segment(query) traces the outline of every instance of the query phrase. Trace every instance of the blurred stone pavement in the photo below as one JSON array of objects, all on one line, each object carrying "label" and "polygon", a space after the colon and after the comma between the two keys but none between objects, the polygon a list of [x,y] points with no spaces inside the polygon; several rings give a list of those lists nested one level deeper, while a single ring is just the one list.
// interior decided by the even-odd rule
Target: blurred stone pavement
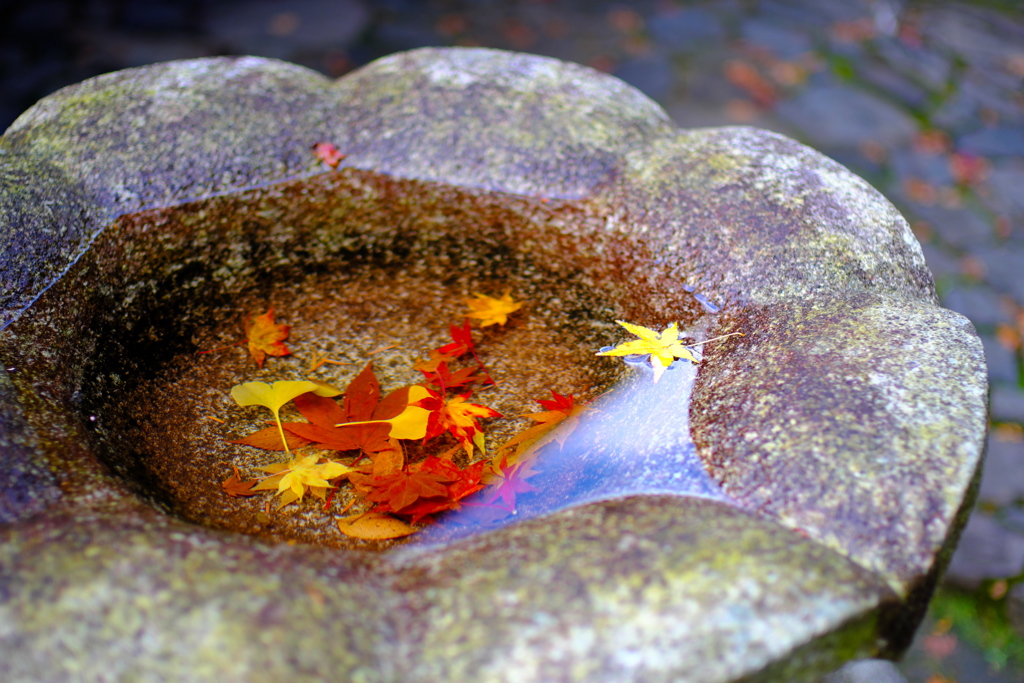
[{"label": "blurred stone pavement", "polygon": [[1012,0],[963,3],[886,0],[650,0],[617,4],[602,0],[20,0],[0,0],[0,131],[33,102],[57,88],[106,72],[165,60],[227,54],[253,54],[286,59],[336,77],[390,52],[432,45],[485,46],[538,53],[585,64],[620,77],[662,104],[681,127],[749,124],[772,129],[808,143],[866,178],[902,210],[921,243],[944,305],[971,318],[982,338],[989,366],[992,425],[987,468],[976,512],[966,530],[938,601],[899,670],[883,662],[865,662],[831,676],[830,681],[938,683],[1012,682],[1024,680],[1024,396],[1024,13]]}]

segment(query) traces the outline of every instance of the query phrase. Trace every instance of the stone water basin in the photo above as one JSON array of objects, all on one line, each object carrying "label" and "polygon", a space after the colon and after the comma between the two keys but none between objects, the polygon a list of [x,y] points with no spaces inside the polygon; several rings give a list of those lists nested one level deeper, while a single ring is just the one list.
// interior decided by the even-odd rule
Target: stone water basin
[{"label": "stone water basin", "polygon": [[[970,507],[985,432],[984,366],[979,342],[966,319],[937,306],[930,274],[903,218],[869,186],[830,160],[781,136],[748,128],[678,131],[655,105],[620,82],[581,67],[529,55],[458,49],[422,50],[386,58],[334,83],[293,65],[253,58],[182,61],[111,74],[55,93],[22,116],[2,138],[0,205],[11,227],[4,248],[3,408],[0,560],[5,679],[195,678],[405,680],[814,680],[852,657],[898,655],[908,644]],[[374,358],[384,385],[410,382],[409,363],[439,344],[469,291],[499,292],[508,288],[530,304],[507,328],[481,337],[495,374],[509,378],[494,391],[493,405],[509,416],[528,411],[551,389],[584,397],[627,396],[636,414],[611,406],[550,465],[549,484],[512,524],[466,537],[392,547],[342,538],[319,507],[262,519],[252,501],[226,498],[218,488],[230,464],[261,457],[225,442],[255,428],[264,416],[232,406],[226,390],[241,380],[297,378],[314,350]],[[616,318],[660,329],[674,320],[700,338],[737,330],[746,335],[707,347],[701,365],[671,369],[655,389],[645,368],[593,354],[624,338]],[[272,306],[294,326],[295,358],[272,359],[260,372],[240,349],[195,355],[236,340],[241,314]],[[318,165],[308,147],[327,139],[349,155],[335,172]],[[322,377],[343,386],[359,367],[331,366]]]}]

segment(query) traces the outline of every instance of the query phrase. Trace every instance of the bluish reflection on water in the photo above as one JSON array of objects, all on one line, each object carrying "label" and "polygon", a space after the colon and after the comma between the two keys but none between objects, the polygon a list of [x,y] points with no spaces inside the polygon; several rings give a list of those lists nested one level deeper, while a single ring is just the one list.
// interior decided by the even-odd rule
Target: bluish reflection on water
[{"label": "bluish reflection on water", "polygon": [[562,509],[599,500],[637,494],[669,494],[705,497],[730,502],[729,498],[707,474],[690,437],[689,404],[698,366],[683,360],[675,361],[656,384],[650,363],[626,359],[627,373],[611,390],[594,401],[561,446],[556,440],[537,451],[531,468],[539,472],[525,481],[533,491],[516,494],[513,513],[489,500],[486,490],[467,500],[464,509],[446,514],[411,540],[413,544],[431,544],[471,535]]}]

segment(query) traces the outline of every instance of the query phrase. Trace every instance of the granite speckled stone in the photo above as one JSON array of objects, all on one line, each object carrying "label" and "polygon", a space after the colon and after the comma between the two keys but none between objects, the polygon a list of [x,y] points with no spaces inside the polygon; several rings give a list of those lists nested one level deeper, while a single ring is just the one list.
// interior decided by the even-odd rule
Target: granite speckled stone
[{"label": "granite speckled stone", "polygon": [[[89,215],[90,204],[84,197],[80,187],[51,162],[0,147],[0,183],[5,189],[0,195],[0,219],[4,228],[0,236],[0,250],[5,256],[0,282],[0,327],[6,326],[41,292],[60,275],[87,246],[97,224]],[[30,212],[23,211],[25,206],[35,206],[38,210]]]},{"label": "granite speckled stone", "polygon": [[[249,58],[175,62],[113,74],[59,91],[24,114],[0,141],[0,163],[16,164],[0,175],[0,209],[11,226],[0,260],[0,280],[19,283],[0,341],[5,377],[0,384],[0,443],[15,455],[0,473],[0,645],[0,678],[10,681],[219,678],[381,681],[814,681],[853,657],[898,655],[909,641],[972,503],[985,432],[985,376],[980,343],[966,319],[937,307],[932,280],[904,219],[869,186],[827,158],[780,136],[746,127],[678,132],[654,104],[618,81],[579,66],[499,51],[425,49],[381,60],[333,84],[292,64]],[[318,273],[368,251],[407,260],[476,217],[491,217],[448,255],[522,263],[599,295],[616,315],[654,328],[679,319],[701,336],[741,330],[746,335],[708,348],[695,380],[689,422],[697,456],[726,497],[643,495],[590,502],[443,546],[405,547],[380,553],[296,545],[190,524],[168,513],[141,454],[109,434],[104,409],[132,371],[144,376],[176,347],[190,352],[182,334],[222,301],[264,285],[270,266]],[[159,213],[126,215],[224,194],[187,210],[238,213],[226,226],[181,230]],[[308,146],[327,138],[348,154],[342,171],[319,175]],[[666,437],[666,455],[686,439],[670,427],[643,427]],[[52,214],[34,198],[67,199]],[[710,316],[691,290],[722,309]],[[328,206],[325,217],[300,207]]]}]

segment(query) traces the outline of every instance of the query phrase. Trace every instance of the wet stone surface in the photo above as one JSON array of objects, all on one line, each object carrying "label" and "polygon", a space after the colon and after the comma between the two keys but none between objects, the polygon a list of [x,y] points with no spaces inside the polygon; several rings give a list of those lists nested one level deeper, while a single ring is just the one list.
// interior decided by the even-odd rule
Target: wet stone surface
[{"label": "wet stone surface", "polygon": [[[695,421],[697,455],[740,506],[693,498],[631,498],[583,507],[463,541],[441,554],[424,548],[383,562],[351,553],[336,558],[306,547],[266,546],[171,521],[138,503],[125,483],[65,443],[95,443],[86,426],[65,419],[77,396],[67,390],[93,381],[76,357],[102,347],[84,331],[72,352],[59,329],[89,330],[94,312],[73,306],[67,324],[35,329],[34,338],[54,349],[36,361],[67,366],[72,380],[38,388],[13,372],[20,399],[38,424],[55,425],[43,449],[77,521],[54,514],[5,531],[3,566],[20,595],[47,593],[27,567],[60,567],[62,595],[77,591],[118,617],[95,624],[71,600],[53,599],[46,610],[18,601],[3,604],[37,648],[7,666],[15,680],[66,667],[98,673],[97,664],[80,654],[123,643],[117,672],[129,677],[153,657],[174,663],[173,648],[206,653],[190,634],[172,647],[167,637],[187,630],[211,610],[223,624],[255,624],[263,631],[218,641],[218,652],[245,653],[228,662],[211,653],[200,658],[213,676],[295,674],[296,665],[248,644],[261,637],[296,646],[303,672],[342,671],[366,680],[502,679],[510,671],[538,674],[586,664],[585,680],[681,678],[680,661],[714,660],[725,665],[686,673],[694,680],[731,680],[750,673],[766,680],[813,680],[847,658],[879,654],[876,637],[889,638],[890,655],[902,649],[949,548],[934,562],[949,529],[963,521],[965,495],[980,453],[980,344],[964,341],[962,320],[937,312],[921,255],[898,214],[839,167],[784,140],[744,130],[677,137],[661,118],[616,137],[614,115],[597,138],[578,133],[576,148],[560,147],[536,175],[523,163],[504,177],[482,177],[483,187],[596,193],[597,234],[578,229],[577,216],[564,217],[557,240],[527,244],[550,262],[571,265],[574,249],[621,253],[614,278],[578,277],[584,289],[605,281],[611,300],[631,302],[614,313],[653,327],[703,311],[687,291],[665,295],[665,282],[693,286],[723,308],[708,335],[738,324],[755,333],[736,354],[710,354],[697,379],[698,405],[715,406],[722,419]],[[902,492],[925,471],[933,498],[921,501],[934,516],[926,526],[904,518],[894,525],[902,557],[887,544],[850,543],[829,498],[803,496],[783,484],[797,467],[813,480],[834,454],[823,429],[847,424],[841,410],[822,413],[820,405],[860,382],[871,382],[874,394],[856,409],[881,419],[856,427],[857,443],[892,442],[888,429],[909,435],[886,462],[853,459],[828,475],[831,489],[852,485],[862,510],[872,510],[867,480],[889,480]],[[769,52],[736,54],[781,79],[776,93],[749,106],[730,102],[764,91],[740,69],[728,69],[721,110],[793,131],[793,126],[771,112],[779,94],[835,84],[830,78],[790,79],[800,55],[772,56],[778,22],[795,32],[859,19],[857,6],[838,13],[765,8],[748,31],[712,4],[687,19],[712,41],[738,30]],[[905,347],[892,345],[892,329],[905,329],[908,314],[937,332],[924,346],[956,350],[960,365],[939,364],[928,350],[917,368],[921,384],[957,387],[937,424],[918,418],[926,403],[907,401],[899,371],[884,369]],[[371,170],[385,160],[394,176],[430,180],[431,164],[472,160],[472,146],[451,148],[432,141],[405,159],[346,128],[358,115],[331,129],[315,106],[303,124],[313,131],[326,124],[338,146],[359,143],[346,165]],[[806,384],[817,410],[773,411],[779,388],[752,380],[745,391],[729,396],[721,377],[779,368],[820,367],[826,358],[838,372],[820,385]],[[791,298],[789,315],[798,329],[828,330],[835,339],[860,338],[864,345],[777,344],[775,291]],[[572,26],[593,28],[622,43],[646,35],[629,12],[597,16],[587,9]],[[799,244],[807,271],[768,270],[752,281],[747,257]],[[638,60],[637,85],[670,100],[679,94],[656,76],[667,62],[657,54]],[[85,199],[90,216],[117,214],[99,168]],[[444,102],[469,60],[432,70],[440,99],[418,98],[418,102]],[[935,238],[926,253],[948,261],[947,277],[960,278],[964,254]],[[500,139],[510,160],[543,153],[536,139]],[[835,327],[830,319],[850,295],[871,314]],[[640,147],[613,175],[614,155],[626,159],[625,145],[603,158],[590,152],[618,138]],[[734,416],[766,416],[736,440],[718,439]],[[206,322],[164,357],[218,339]],[[345,89],[366,107],[373,103],[373,78],[363,74]],[[18,139],[17,149],[53,149],[62,131]],[[553,183],[550,170],[576,156],[586,174]],[[407,634],[400,661],[378,654],[393,647],[377,638],[397,630]],[[140,624],[167,624],[154,634],[157,650],[132,645]],[[578,633],[588,645],[570,662],[558,634]],[[382,110],[401,135],[416,132],[399,107]],[[766,487],[745,484],[740,462],[770,474]],[[249,183],[244,174],[217,175],[225,160],[204,156],[218,182]],[[884,354],[883,370],[873,375],[856,364],[862,354]],[[850,138],[835,156],[855,160],[867,148]],[[242,286],[257,272],[245,264],[226,288]],[[374,39],[406,40],[416,32],[380,30]],[[54,663],[32,655],[57,648],[71,655]],[[472,627],[479,622],[513,624],[503,634]],[[77,561],[75,537],[99,550]],[[400,614],[430,614],[422,623],[394,623]],[[778,171],[808,165],[815,171],[797,179]],[[182,566],[196,579],[182,601]],[[75,149],[57,163],[75,174]],[[291,149],[269,148],[286,169]],[[680,233],[679,214],[703,230]],[[855,54],[840,40],[830,38],[835,54]],[[138,581],[126,581],[136,566],[152,566]],[[770,625],[750,645],[752,622]],[[188,272],[168,281],[187,292]],[[25,354],[9,333],[6,353]],[[155,187],[174,187],[171,167]],[[1006,331],[982,329],[1005,345]],[[188,178],[175,199],[191,199]],[[421,35],[436,35],[410,13]],[[563,586],[540,596],[532,586]],[[544,135],[558,130],[558,117],[551,117]],[[264,283],[248,294],[267,300]],[[223,307],[222,325],[238,325]],[[264,174],[266,159],[246,166]],[[576,84],[563,92],[571,109]],[[675,178],[652,169],[683,169]],[[1008,407],[1017,390],[1004,384]],[[135,289],[143,304],[151,285]],[[149,322],[165,330],[173,317]],[[45,502],[45,486],[28,495]],[[310,631],[293,626],[312,616]],[[759,164],[767,149],[777,163]],[[30,433],[17,444],[39,445]],[[955,438],[936,447],[936,434]],[[643,157],[656,159],[644,176]],[[679,614],[720,616],[682,620]],[[530,80],[505,86],[528,90]],[[900,342],[916,351],[921,339]],[[627,635],[610,625],[632,624]],[[841,292],[834,304],[822,293]],[[672,49],[689,52],[699,41]],[[145,580],[167,588],[147,590]],[[601,185],[615,177],[614,192]]]}]

